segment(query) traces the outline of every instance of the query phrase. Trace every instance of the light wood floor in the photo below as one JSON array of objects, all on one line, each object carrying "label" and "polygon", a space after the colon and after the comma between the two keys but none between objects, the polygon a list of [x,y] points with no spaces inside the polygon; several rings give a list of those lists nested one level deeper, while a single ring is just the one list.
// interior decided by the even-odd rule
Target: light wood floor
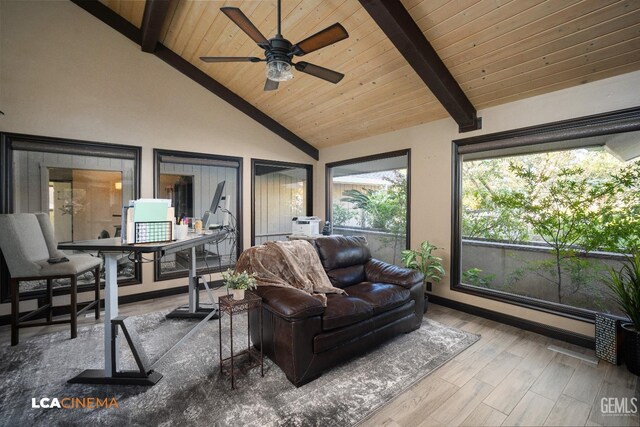
[{"label": "light wood floor", "polygon": [[[482,335],[479,341],[389,403],[361,425],[368,426],[497,426],[501,425],[556,426],[640,425],[638,415],[613,416],[601,413],[601,398],[639,398],[637,377],[629,373],[624,366],[617,367],[601,361],[597,366],[547,349],[550,344],[593,356],[593,351],[447,308],[431,304],[426,316],[439,322]],[[172,308],[185,303],[186,294],[120,306],[120,315],[135,315]],[[30,336],[68,329],[68,325],[56,325],[48,327],[29,328],[20,330],[20,339],[25,340]],[[10,336],[8,325],[0,328],[0,345],[9,345]],[[93,317],[80,318],[79,326],[96,323]],[[203,293],[202,300],[207,301]]]}]

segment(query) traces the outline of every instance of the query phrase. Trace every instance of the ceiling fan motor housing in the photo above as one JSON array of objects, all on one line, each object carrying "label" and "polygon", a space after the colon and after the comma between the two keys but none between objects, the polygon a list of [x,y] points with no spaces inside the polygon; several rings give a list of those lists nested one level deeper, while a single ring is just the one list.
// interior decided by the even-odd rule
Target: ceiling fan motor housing
[{"label": "ceiling fan motor housing", "polygon": [[265,51],[265,54],[267,63],[274,61],[282,61],[291,64],[291,52],[292,44],[287,40],[281,37],[275,37],[269,40],[271,47]]}]

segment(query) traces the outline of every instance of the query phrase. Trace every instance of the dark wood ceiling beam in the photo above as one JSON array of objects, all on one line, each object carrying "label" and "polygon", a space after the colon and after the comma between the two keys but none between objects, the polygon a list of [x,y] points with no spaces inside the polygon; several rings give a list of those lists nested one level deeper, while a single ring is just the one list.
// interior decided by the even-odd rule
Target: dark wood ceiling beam
[{"label": "dark wood ceiling beam", "polygon": [[146,0],[145,8],[141,28],[141,43],[142,51],[150,53],[154,52],[156,48],[165,18],[169,8],[170,0]]},{"label": "dark wood ceiling beam", "polygon": [[[307,142],[266,114],[184,59],[160,43],[157,43],[153,54],[211,92],[265,127],[314,159],[319,160],[319,150]],[[70,0],[75,4],[137,44],[141,46],[142,38],[142,31],[97,0]]]},{"label": "dark wood ceiling beam", "polygon": [[481,128],[481,119],[477,117],[475,109],[445,65],[408,12],[399,0],[359,0],[361,4],[416,72],[457,123],[461,132],[476,130]]}]

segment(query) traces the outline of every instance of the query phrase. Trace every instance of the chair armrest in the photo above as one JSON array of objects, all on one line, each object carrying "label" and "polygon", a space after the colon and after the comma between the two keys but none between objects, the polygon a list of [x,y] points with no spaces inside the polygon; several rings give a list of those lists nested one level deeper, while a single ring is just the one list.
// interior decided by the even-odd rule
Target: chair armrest
[{"label": "chair armrest", "polygon": [[253,291],[263,299],[263,306],[278,316],[288,320],[298,320],[307,318],[312,316],[321,315],[324,311],[324,307],[320,300],[300,290],[293,288],[270,286],[260,286]]},{"label": "chair armrest", "polygon": [[410,288],[414,285],[420,283],[424,280],[424,276],[419,270],[398,267],[376,259],[372,259],[365,264],[365,274],[367,281],[372,282],[386,283],[398,285],[406,288]]}]

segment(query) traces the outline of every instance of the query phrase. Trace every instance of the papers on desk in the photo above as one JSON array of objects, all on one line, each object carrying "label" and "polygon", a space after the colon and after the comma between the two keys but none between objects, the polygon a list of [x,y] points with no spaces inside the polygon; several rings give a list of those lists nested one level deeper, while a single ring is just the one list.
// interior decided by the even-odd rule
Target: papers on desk
[{"label": "papers on desk", "polygon": [[[130,201],[128,206],[123,207],[121,234],[123,243],[128,244],[134,243],[166,241],[174,240],[174,228],[175,212],[170,199],[140,199]],[[158,227],[158,224],[164,224],[164,227]]]}]

